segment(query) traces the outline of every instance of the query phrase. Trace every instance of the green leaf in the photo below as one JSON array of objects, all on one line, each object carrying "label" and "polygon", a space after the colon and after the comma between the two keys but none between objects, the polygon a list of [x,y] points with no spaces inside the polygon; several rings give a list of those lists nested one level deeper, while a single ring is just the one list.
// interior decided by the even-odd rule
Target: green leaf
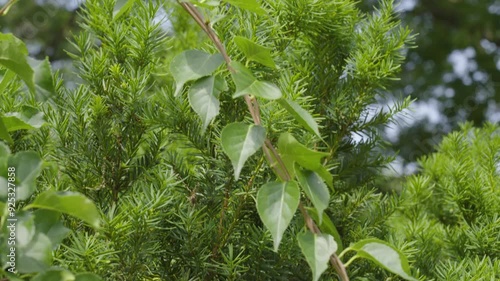
[{"label": "green leaf", "polygon": [[[9,146],[2,142],[0,142],[0,164],[2,160],[7,161],[8,158],[11,153]],[[6,169],[8,167],[0,167],[0,168],[4,168]],[[5,164],[6,166],[6,163]]]},{"label": "green leaf", "polygon": [[252,72],[239,62],[231,62],[231,67],[235,70],[231,74],[234,82],[236,86],[236,91],[233,95],[233,99],[234,98],[246,95],[252,95],[266,99],[273,100],[281,98],[282,94],[279,88],[275,85],[271,83],[263,81],[259,81],[253,76]]},{"label": "green leaf", "polygon": [[0,201],[0,218],[1,218],[5,215],[6,215],[8,210],[7,205],[5,202]]},{"label": "green leaf", "polygon": [[34,220],[37,231],[45,234],[51,241],[54,251],[57,247],[59,243],[60,244],[65,237],[69,234],[70,230],[63,225],[60,219],[61,213],[55,211],[42,209],[39,209],[34,212]]},{"label": "green leaf", "polygon": [[128,13],[137,0],[117,0],[114,8],[113,15],[113,21],[114,21],[118,19],[125,14]]},{"label": "green leaf", "polygon": [[14,72],[7,69],[3,77],[1,82],[0,83],[0,93],[4,93],[4,92],[7,87],[8,83],[12,81],[14,79],[16,74]]},{"label": "green leaf", "polygon": [[316,134],[317,136],[321,138],[321,136],[319,132],[318,125],[312,116],[309,112],[305,110],[292,100],[284,99],[279,99],[278,101],[280,105],[284,107],[295,119],[295,120],[305,128],[312,133]]},{"label": "green leaf", "polygon": [[16,269],[21,273],[33,273],[43,271],[50,267],[52,260],[52,245],[50,240],[44,233],[37,232],[34,221],[33,215],[25,211],[19,211],[16,215],[16,254]]},{"label": "green leaf", "polygon": [[76,277],[75,281],[102,281],[103,279],[97,275],[92,273],[80,273],[76,275]]},{"label": "green leaf", "polygon": [[8,272],[1,272],[6,275],[8,281],[25,281],[25,280],[18,277],[19,276],[12,273]]},{"label": "green leaf", "polygon": [[293,217],[298,207],[300,198],[300,190],[298,186],[295,182],[291,181],[292,182],[273,182],[263,185],[259,190],[257,194],[257,210],[261,219],[264,224],[270,231],[273,238],[274,251],[277,251],[284,232],[287,228]]},{"label": "green leaf", "polygon": [[248,39],[237,35],[234,39],[236,46],[244,53],[248,60],[255,61],[260,63],[271,68],[276,68],[276,66],[271,55],[271,51],[267,48],[259,45]]},{"label": "green leaf", "polygon": [[198,79],[205,76],[211,75],[222,63],[224,61],[222,55],[218,54],[211,55],[202,51],[194,50],[188,50],[174,57],[170,65],[170,71],[176,82],[176,90],[174,96],[177,96],[181,91],[185,83],[189,81]]},{"label": "green leaf", "polygon": [[36,108],[30,106],[24,105],[21,112],[13,112],[4,114],[2,120],[6,127],[9,132],[18,130],[27,129],[32,129],[39,128],[45,124],[44,116],[43,112],[38,111]]},{"label": "green leaf", "polygon": [[317,210],[313,208],[306,208],[309,214],[310,214],[314,221],[316,221],[319,225],[320,230],[325,233],[329,234],[333,236],[337,245],[337,250],[338,252],[342,252],[344,250],[342,240],[335,226],[326,213],[323,213],[321,221],[318,215]]},{"label": "green leaf", "polygon": [[[36,179],[39,175],[42,169],[42,161],[36,152],[29,151],[23,151],[15,154],[14,156],[10,156],[8,160],[8,167],[15,167],[15,179],[14,183],[16,188],[16,200],[25,200],[30,197],[35,190],[36,186]],[[4,171],[0,171],[0,181],[3,177],[5,181],[8,177],[7,170],[6,168]],[[0,197],[6,196],[6,194],[2,194],[3,189],[0,193]]]},{"label": "green leaf", "polygon": [[34,72],[27,60],[28,56],[28,51],[25,45],[22,41],[11,34],[6,34],[0,33],[0,64],[17,74],[26,84],[29,89],[32,93],[35,93]]},{"label": "green leaf", "polygon": [[328,262],[332,254],[336,252],[337,248],[337,245],[334,240],[333,237],[327,234],[314,234],[310,232],[302,232],[297,235],[298,243],[311,269],[313,276],[313,280],[318,281],[321,275],[328,267]]},{"label": "green leaf", "polygon": [[350,248],[357,251],[356,255],[370,260],[385,269],[393,273],[398,275],[406,280],[417,281],[411,274],[407,258],[398,250],[386,242],[378,239],[366,239],[358,242],[351,246]]},{"label": "green leaf", "polygon": [[301,144],[289,133],[282,133],[278,141],[278,148],[281,156],[291,169],[293,169],[293,162],[295,162],[306,169],[311,170],[315,172],[324,179],[327,184],[328,185],[333,188],[333,177],[329,172],[321,163],[321,159],[329,155],[329,154],[308,149],[308,148]]},{"label": "green leaf", "polygon": [[42,102],[50,99],[56,94],[52,72],[51,66],[47,57],[43,60],[37,60],[28,58],[28,62],[31,66],[34,71],[34,77],[35,89],[36,97],[37,101]]},{"label": "green leaf", "polygon": [[232,162],[234,169],[234,173],[235,179],[238,179],[242,168],[247,159],[257,151],[264,143],[266,135],[265,129],[263,127],[256,125],[251,125],[241,122],[237,123],[232,123],[228,125],[222,130],[221,135],[222,148]]},{"label": "green leaf", "polygon": [[307,170],[301,170],[300,168],[296,168],[295,171],[300,184],[306,195],[310,199],[317,211],[319,215],[319,223],[323,222],[322,221],[322,216],[323,212],[328,206],[330,198],[329,190],[322,180],[315,172]]},{"label": "green leaf", "polygon": [[[3,159],[8,159],[8,157],[11,153],[10,148],[5,144],[1,142],[0,143],[0,162]],[[5,168],[7,168],[6,166]]]},{"label": "green leaf", "polygon": [[3,188],[8,186],[8,161],[10,154],[10,150],[8,146],[3,142],[0,141],[0,185],[2,188],[0,188],[0,201],[6,202],[8,190],[8,188]]},{"label": "green leaf", "polygon": [[220,5],[220,0],[198,0],[200,1],[192,0],[183,0],[179,2],[189,2],[196,6],[198,6],[204,8],[209,8],[209,9]]},{"label": "green leaf", "polygon": [[3,119],[1,115],[0,118],[0,138],[9,143],[13,143],[13,141],[9,133],[8,134],[8,130],[3,121]]},{"label": "green leaf", "polygon": [[36,233],[34,237],[28,245],[19,253],[17,261],[18,266],[17,268],[19,272],[24,273],[30,273],[39,272],[44,270],[49,267],[52,262],[52,247],[50,239],[46,235],[42,233]]},{"label": "green leaf", "polygon": [[96,206],[92,201],[80,193],[67,191],[63,192],[59,192],[48,190],[38,195],[32,204],[29,205],[25,208],[37,208],[51,210],[60,212],[71,215],[82,220],[95,228],[99,227],[100,216]]},{"label": "green leaf", "polygon": [[[4,187],[8,186],[8,160],[10,156],[10,152],[11,153],[9,148],[5,143],[0,141],[0,187]],[[5,201],[6,203],[8,189],[6,188],[0,188],[0,200]]]},{"label": "green leaf", "polygon": [[239,8],[247,10],[253,12],[257,14],[263,15],[266,13],[265,10],[260,7],[259,3],[255,0],[225,0],[226,2]]},{"label": "green leaf", "polygon": [[31,281],[49,281],[47,280],[54,281],[73,281],[75,280],[75,276],[70,271],[63,269],[51,269],[44,272],[42,272],[36,275]]},{"label": "green leaf", "polygon": [[204,131],[211,121],[218,115],[220,107],[220,103],[218,97],[221,91],[227,91],[228,89],[227,84],[224,79],[218,76],[210,76],[201,78],[194,83],[190,88],[188,92],[188,96],[190,104],[194,111],[199,115],[202,120],[203,124],[203,129]]}]

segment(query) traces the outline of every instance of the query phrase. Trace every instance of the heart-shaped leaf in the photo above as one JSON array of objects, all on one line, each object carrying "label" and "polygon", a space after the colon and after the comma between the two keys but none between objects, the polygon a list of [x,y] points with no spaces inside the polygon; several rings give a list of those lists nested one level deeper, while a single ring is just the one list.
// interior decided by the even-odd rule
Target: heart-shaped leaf
[{"label": "heart-shaped leaf", "polygon": [[243,52],[248,60],[255,61],[260,63],[271,68],[277,68],[272,57],[270,49],[259,45],[248,39],[240,36],[235,36],[234,41],[239,50]]},{"label": "heart-shaped leaf", "polygon": [[28,51],[25,44],[22,41],[11,34],[6,34],[0,33],[0,64],[15,73],[24,81],[31,92],[35,94],[34,72],[27,60],[28,56]]},{"label": "heart-shaped leaf", "polygon": [[233,123],[226,126],[221,133],[221,140],[223,149],[230,159],[234,168],[234,173],[235,179],[238,179],[242,168],[247,159],[257,151],[264,144],[266,133],[263,127],[256,125],[251,125],[241,122],[239,123]]},{"label": "heart-shaped leaf", "polygon": [[219,54],[212,55],[198,50],[189,50],[175,56],[170,65],[170,71],[176,82],[176,90],[174,95],[177,96],[182,89],[184,84],[189,81],[198,79],[202,77],[210,75],[220,66],[223,61],[223,57]]},{"label": "heart-shaped leaf", "polygon": [[312,133],[316,134],[317,136],[321,138],[321,136],[319,132],[318,125],[310,113],[302,108],[300,105],[291,100],[285,99],[279,99],[278,101],[280,105],[284,107],[302,126]]},{"label": "heart-shaped leaf", "polygon": [[386,242],[378,239],[366,239],[358,242],[351,246],[350,248],[357,251],[356,255],[370,260],[385,269],[393,273],[398,275],[406,280],[417,281],[417,279],[411,276],[410,268],[406,257],[398,250]]},{"label": "heart-shaped leaf", "polygon": [[329,191],[326,185],[323,181],[315,172],[307,170],[303,170],[299,168],[296,168],[295,171],[300,184],[306,195],[311,201],[316,209],[318,213],[319,222],[321,225],[323,211],[327,208],[329,203],[330,197]]},{"label": "heart-shaped leaf", "polygon": [[236,86],[236,91],[233,95],[233,99],[234,98],[246,95],[252,95],[266,99],[273,100],[281,98],[282,94],[279,88],[275,85],[271,83],[263,81],[258,81],[254,76],[251,71],[239,62],[231,62],[231,66],[234,70],[231,74],[234,82]]},{"label": "heart-shaped leaf", "polygon": [[48,190],[38,195],[32,204],[29,205],[25,208],[37,208],[56,211],[68,214],[80,219],[95,228],[99,227],[100,216],[96,206],[92,201],[83,195],[77,192],[71,192],[67,191],[63,192],[59,192]]},{"label": "heart-shaped leaf", "polygon": [[188,94],[189,101],[191,106],[195,112],[199,115],[202,120],[203,124],[203,130],[205,130],[212,120],[217,116],[219,112],[220,104],[218,97],[221,91],[227,91],[228,89],[227,84],[223,78],[219,76],[209,76],[201,78],[194,83],[190,88]]},{"label": "heart-shaped leaf", "polygon": [[329,155],[329,154],[308,149],[308,148],[301,144],[289,133],[282,133],[278,141],[278,146],[280,154],[285,162],[287,163],[289,171],[293,171],[293,162],[295,162],[306,169],[311,170],[315,172],[324,179],[327,184],[331,187],[333,187],[333,177],[328,171],[321,163],[321,159]]},{"label": "heart-shaped leaf", "polygon": [[32,129],[39,128],[45,124],[44,116],[43,112],[38,111],[36,108],[29,106],[24,105],[22,108],[21,112],[17,112],[7,113],[2,116],[2,120],[6,127],[9,132],[18,130],[27,129]]},{"label": "heart-shaped leaf", "polygon": [[318,216],[317,210],[314,208],[308,208],[310,207],[306,208],[309,214],[313,219],[315,221],[319,224],[319,227],[322,232],[329,234],[334,238],[336,243],[337,243],[337,250],[338,252],[342,252],[344,250],[342,240],[338,231],[333,223],[329,217],[326,213],[323,213],[322,218],[321,220]]},{"label": "heart-shaped leaf", "polygon": [[47,57],[45,60],[36,60],[28,57],[28,62],[34,71],[34,76],[35,90],[37,101],[43,102],[53,97],[55,94],[54,80],[53,79],[51,66]]},{"label": "heart-shaped leaf", "polygon": [[257,194],[257,210],[261,219],[264,224],[270,231],[273,238],[274,251],[277,251],[284,232],[287,228],[293,217],[299,204],[300,196],[300,190],[298,186],[295,182],[291,181],[292,182],[273,182],[263,185],[259,190]]},{"label": "heart-shaped leaf", "polygon": [[225,0],[226,2],[239,8],[247,10],[261,15],[265,14],[265,10],[262,9],[259,4],[256,0]]},{"label": "heart-shaped leaf", "polygon": [[328,268],[328,262],[332,254],[336,252],[337,248],[337,245],[332,236],[325,234],[314,234],[310,232],[302,232],[297,235],[298,242],[301,249],[311,269],[313,276],[313,281],[317,281],[320,277],[323,272]]}]

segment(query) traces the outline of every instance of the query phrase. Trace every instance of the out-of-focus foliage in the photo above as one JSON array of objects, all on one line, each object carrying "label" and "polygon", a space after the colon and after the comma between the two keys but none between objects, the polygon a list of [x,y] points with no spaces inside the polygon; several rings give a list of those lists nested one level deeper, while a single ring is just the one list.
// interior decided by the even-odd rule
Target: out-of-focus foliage
[{"label": "out-of-focus foliage", "polygon": [[[89,226],[95,229],[99,227],[100,214],[94,203],[86,197],[76,192],[58,192],[45,187],[37,186],[37,179],[42,172],[46,172],[51,163],[43,161],[40,157],[41,151],[25,151],[19,148],[23,146],[22,138],[34,140],[28,136],[37,128],[41,135],[48,132],[42,108],[44,102],[53,94],[54,86],[53,74],[47,61],[37,61],[27,56],[28,52],[24,43],[13,35],[1,33],[0,38],[0,71],[3,75],[0,81],[0,238],[0,249],[3,254],[0,258],[0,280],[30,280],[49,280],[54,281],[77,280],[100,281],[100,277],[89,273],[74,274],[65,269],[51,267],[53,263],[53,252],[71,231],[62,224],[61,214],[69,215],[83,221]],[[21,79],[26,87],[22,88]],[[49,173],[56,170],[51,168]],[[18,278],[22,273],[23,279]],[[40,93],[47,94],[41,97]]]},{"label": "out-of-focus foliage", "polygon": [[[408,59],[404,66],[399,85],[390,89],[397,95],[410,95],[418,100],[414,104],[415,112],[410,113],[411,117],[401,122],[403,129],[398,137],[390,136],[391,141],[395,144],[395,149],[400,151],[400,156],[407,162],[414,162],[422,155],[430,152],[439,142],[443,135],[458,127],[461,122],[470,121],[477,126],[486,121],[496,122],[500,121],[500,2],[496,0],[461,0],[457,1],[447,0],[440,1],[426,0],[400,0],[401,20],[418,35],[416,42],[417,47],[408,51]],[[375,1],[365,0],[365,8],[370,9]]]},{"label": "out-of-focus foliage", "polygon": [[64,50],[68,50],[70,46],[69,42],[66,38],[79,30],[77,23],[77,9],[84,0],[22,0],[13,5],[6,16],[0,17],[0,27],[3,32],[9,32],[14,34],[26,43],[31,55],[39,59],[43,59],[47,56],[53,61],[64,59],[69,59]]},{"label": "out-of-focus foliage", "polygon": [[391,217],[388,223],[393,241],[412,241],[414,265],[426,276],[438,280],[500,280],[500,129],[496,125],[486,124],[482,129],[475,129],[469,123],[462,126],[460,131],[456,131],[445,137],[437,148],[437,152],[420,159],[421,171],[416,175],[408,178],[396,212]]}]

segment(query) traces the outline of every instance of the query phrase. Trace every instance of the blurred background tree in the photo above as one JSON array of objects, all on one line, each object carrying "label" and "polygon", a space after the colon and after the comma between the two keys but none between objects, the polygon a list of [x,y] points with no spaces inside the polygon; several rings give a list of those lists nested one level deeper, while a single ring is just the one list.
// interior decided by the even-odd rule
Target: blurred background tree
[{"label": "blurred background tree", "polygon": [[[70,46],[68,38],[72,32],[74,33],[78,31],[78,26],[76,22],[77,16],[77,9],[84,0],[22,0],[13,5],[6,16],[0,17],[0,27],[4,33],[10,32],[27,43],[30,53],[29,55],[42,59],[48,56],[53,63],[56,63],[56,67],[69,58],[65,52]],[[5,0],[0,0],[1,7],[9,1]]]},{"label": "blurred background tree", "polygon": [[[411,96],[417,100],[413,105],[414,111],[409,113],[410,117],[405,119],[395,128],[386,128],[386,136],[393,145],[394,149],[399,151],[400,161],[404,164],[413,163],[421,156],[432,151],[432,147],[440,142],[443,135],[458,128],[458,124],[470,120],[476,127],[487,121],[496,122],[500,121],[500,0],[444,0],[440,1],[424,0],[402,0],[399,7],[403,21],[417,34],[416,48],[409,50],[406,64],[403,69],[399,85],[389,90],[396,95]],[[365,9],[372,9],[377,1],[364,1]],[[411,172],[415,165],[406,166],[406,172]]]},{"label": "blurred background tree", "polygon": [[[401,0],[399,7],[403,21],[417,34],[417,47],[408,51],[407,61],[402,70],[401,79],[394,88],[386,90],[397,96],[411,96],[416,99],[412,107],[414,110],[401,118],[400,123],[385,129],[387,139],[399,153],[396,171],[400,173],[411,173],[416,167],[414,163],[419,157],[432,151],[432,147],[440,142],[443,135],[457,128],[459,123],[471,120],[476,127],[487,121],[496,122],[500,121],[500,27],[500,0]],[[72,33],[77,33],[79,28],[77,24],[79,6],[84,4],[85,0],[23,0],[14,5],[7,16],[0,18],[0,25],[3,32],[10,32],[27,42],[31,55],[41,58],[48,56],[56,69],[61,69],[67,75],[71,74],[71,64],[64,50],[70,50],[71,46],[66,38]],[[173,32],[185,32],[183,25],[190,23],[179,18],[180,9],[173,10],[169,17]],[[360,5],[368,11],[377,8],[377,0],[363,0]],[[175,1],[167,0],[168,6],[172,7]],[[0,4],[4,5],[8,0],[0,0]],[[380,101],[382,105],[392,101]]]}]

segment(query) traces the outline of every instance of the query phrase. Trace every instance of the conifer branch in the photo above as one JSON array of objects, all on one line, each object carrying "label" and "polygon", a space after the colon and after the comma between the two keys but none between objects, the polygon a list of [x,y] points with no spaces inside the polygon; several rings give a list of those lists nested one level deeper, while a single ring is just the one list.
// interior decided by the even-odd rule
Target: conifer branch
[{"label": "conifer branch", "polygon": [[[179,2],[182,7],[184,8],[203,30],[208,36],[222,55],[230,72],[234,73],[235,70],[230,66],[231,60],[219,38],[208,22],[204,20],[202,16],[191,3],[185,2]],[[282,159],[269,139],[266,137],[263,149],[267,159],[271,165],[271,167],[279,177],[285,181],[290,181],[291,177]],[[260,115],[258,101],[248,95],[244,95],[244,98],[255,124],[260,126]],[[330,256],[330,262],[343,281],[349,281],[349,277],[343,264],[335,253]],[[301,202],[299,202],[299,207],[306,223],[307,228],[313,233],[320,234],[320,230],[311,217],[307,212]],[[274,162],[273,157],[279,165],[272,165]]]},{"label": "conifer branch", "polygon": [[11,6],[17,2],[19,0],[8,0],[10,1],[6,3],[0,10],[0,16],[6,15],[5,14]]}]

